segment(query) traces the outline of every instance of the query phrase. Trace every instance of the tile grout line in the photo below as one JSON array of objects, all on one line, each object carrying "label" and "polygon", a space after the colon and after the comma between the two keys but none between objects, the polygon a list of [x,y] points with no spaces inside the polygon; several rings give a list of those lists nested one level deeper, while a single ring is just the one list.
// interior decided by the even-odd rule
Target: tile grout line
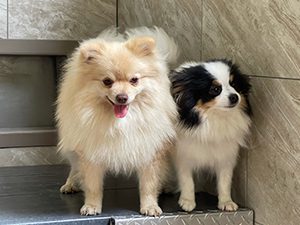
[{"label": "tile grout line", "polygon": [[203,19],[204,15],[203,17],[204,13],[204,7],[203,9],[204,5],[204,0],[202,0],[201,3],[201,47],[200,58],[202,62],[203,58],[203,23],[204,17]]},{"label": "tile grout line", "polygon": [[6,14],[7,18],[7,35],[6,39],[9,39],[9,0],[7,0],[7,5],[6,9],[7,15]]},{"label": "tile grout line", "polygon": [[249,152],[247,148],[246,157],[246,171],[245,175],[246,177],[245,182],[246,180],[245,191],[245,206],[249,207],[248,206],[248,183],[249,185],[248,179],[249,175],[248,177],[249,173],[248,174],[249,169]]},{"label": "tile grout line", "polygon": [[300,78],[284,77],[268,76],[261,75],[249,74],[245,73],[247,76],[255,78],[270,79],[274,79],[285,80],[289,80],[300,81]]},{"label": "tile grout line", "polygon": [[115,14],[116,18],[115,21],[115,25],[118,30],[119,26],[119,0],[116,0],[115,4],[116,2],[115,8],[116,6],[115,10],[116,16]]}]

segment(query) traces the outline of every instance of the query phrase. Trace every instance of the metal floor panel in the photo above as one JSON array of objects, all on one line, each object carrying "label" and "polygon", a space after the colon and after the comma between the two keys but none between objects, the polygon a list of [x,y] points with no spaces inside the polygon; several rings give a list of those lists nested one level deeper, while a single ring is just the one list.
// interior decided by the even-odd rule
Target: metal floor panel
[{"label": "metal floor panel", "polygon": [[217,210],[215,211],[199,211],[193,212],[189,214],[179,213],[165,214],[159,218],[147,217],[146,218],[141,216],[132,218],[120,217],[113,217],[112,223],[115,225],[175,225],[253,225],[253,211],[246,209],[242,209],[236,212],[221,212]]},{"label": "metal floor panel", "polygon": [[206,193],[196,193],[197,206],[196,211],[190,214],[185,213],[181,211],[177,203],[178,195],[161,195],[159,201],[164,213],[161,217],[156,218],[140,216],[139,212],[139,197],[135,179],[117,178],[107,178],[105,187],[103,203],[103,212],[101,215],[88,217],[79,215],[79,210],[83,203],[83,197],[82,193],[70,195],[63,195],[59,193],[59,188],[64,182],[67,176],[69,167],[60,165],[55,165],[51,166],[40,166],[0,168],[0,224],[59,224],[63,225],[70,224],[97,224],[102,225],[115,224],[119,225],[124,224],[132,225],[147,224],[151,225],[160,224],[170,225],[173,224],[187,225],[202,224],[209,225],[213,224],[228,225],[253,225],[253,211],[245,209],[234,213],[221,212],[216,210],[217,198]]}]

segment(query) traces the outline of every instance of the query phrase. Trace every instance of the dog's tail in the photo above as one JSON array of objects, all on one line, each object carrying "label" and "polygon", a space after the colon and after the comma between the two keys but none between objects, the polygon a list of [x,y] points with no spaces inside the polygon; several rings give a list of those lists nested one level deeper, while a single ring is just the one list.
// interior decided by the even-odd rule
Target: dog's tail
[{"label": "dog's tail", "polygon": [[164,60],[171,64],[175,64],[179,56],[179,51],[177,45],[172,37],[171,37],[161,28],[155,26],[152,28],[144,27],[140,27],[126,30],[125,35],[129,38],[137,37],[142,36],[149,36],[153,38],[155,40],[158,52]]},{"label": "dog's tail", "polygon": [[109,42],[120,42],[125,41],[125,38],[123,34],[119,33],[118,29],[115,27],[111,27],[113,26],[109,27],[104,30],[99,34],[97,38],[102,39]]}]

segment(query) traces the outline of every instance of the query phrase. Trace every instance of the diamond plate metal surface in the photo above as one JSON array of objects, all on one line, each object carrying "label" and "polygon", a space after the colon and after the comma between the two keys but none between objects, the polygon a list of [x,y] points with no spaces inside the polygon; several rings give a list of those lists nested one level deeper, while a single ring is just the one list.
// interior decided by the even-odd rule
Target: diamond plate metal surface
[{"label": "diamond plate metal surface", "polygon": [[119,225],[253,225],[253,211],[248,209],[241,209],[236,212],[223,212],[215,210],[211,211],[199,211],[191,213],[190,214],[181,212],[177,213],[164,214],[158,218],[150,217],[137,216],[131,217],[112,217],[112,224]]}]

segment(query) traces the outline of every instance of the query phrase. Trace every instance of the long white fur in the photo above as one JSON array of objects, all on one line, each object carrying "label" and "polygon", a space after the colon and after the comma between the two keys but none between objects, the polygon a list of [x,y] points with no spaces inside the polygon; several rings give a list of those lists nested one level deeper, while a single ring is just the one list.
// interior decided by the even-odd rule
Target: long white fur
[{"label": "long white fur", "polygon": [[[56,116],[58,121],[59,133],[60,138],[59,147],[61,153],[70,159],[72,166],[72,170],[66,183],[60,191],[67,192],[73,189],[78,170],[78,159],[85,161],[84,167],[86,172],[99,171],[98,164],[105,171],[116,173],[122,172],[128,174],[137,169],[148,165],[163,148],[165,144],[175,137],[174,121],[177,115],[176,106],[170,93],[170,82],[168,78],[168,67],[167,62],[174,60],[177,56],[177,47],[173,40],[167,36],[165,32],[158,28],[153,29],[145,28],[130,30],[124,35],[116,33],[114,29],[108,29],[97,38],[86,41],[91,43],[103,40],[113,42],[112,46],[119,47],[123,41],[140,35],[154,37],[156,41],[156,46],[165,46],[164,50],[157,47],[157,60],[156,65],[158,66],[160,75],[155,79],[146,79],[143,81],[144,89],[144,93],[137,96],[136,100],[130,104],[130,109],[126,117],[123,119],[116,120],[112,114],[102,109],[101,103],[91,98],[92,94],[97,91],[98,86],[86,88],[80,88],[80,72],[78,66],[80,63],[80,48],[75,52],[66,66],[66,72],[63,77],[61,85]],[[92,204],[88,198],[80,211],[84,214],[94,214],[101,211],[101,203],[97,203],[98,200]],[[146,209],[141,208],[141,212],[150,215],[160,214],[161,212],[156,203],[150,202]],[[98,182],[92,184],[90,180],[85,183],[86,195],[93,196],[89,190],[99,186]],[[102,200],[102,191],[101,195],[96,197]],[[103,179],[103,173],[100,179]],[[161,171],[161,175],[165,172]]]},{"label": "long white fur", "polygon": [[217,174],[218,196],[219,200],[218,207],[223,210],[236,210],[238,206],[231,200],[231,182],[233,170],[236,164],[239,148],[239,146],[245,146],[245,138],[248,133],[251,122],[249,116],[244,113],[240,107],[236,107],[229,110],[222,109],[225,97],[227,100],[230,93],[237,93],[229,84],[229,67],[222,62],[198,63],[192,62],[182,66],[178,70],[199,64],[203,66],[222,84],[223,90],[221,94],[217,99],[216,106],[209,109],[201,115],[202,119],[201,124],[195,128],[188,129],[178,123],[178,136],[176,146],[175,164],[178,172],[179,187],[181,192],[179,203],[182,208],[187,211],[191,211],[196,207],[194,189],[193,172],[204,168],[209,169]]}]

